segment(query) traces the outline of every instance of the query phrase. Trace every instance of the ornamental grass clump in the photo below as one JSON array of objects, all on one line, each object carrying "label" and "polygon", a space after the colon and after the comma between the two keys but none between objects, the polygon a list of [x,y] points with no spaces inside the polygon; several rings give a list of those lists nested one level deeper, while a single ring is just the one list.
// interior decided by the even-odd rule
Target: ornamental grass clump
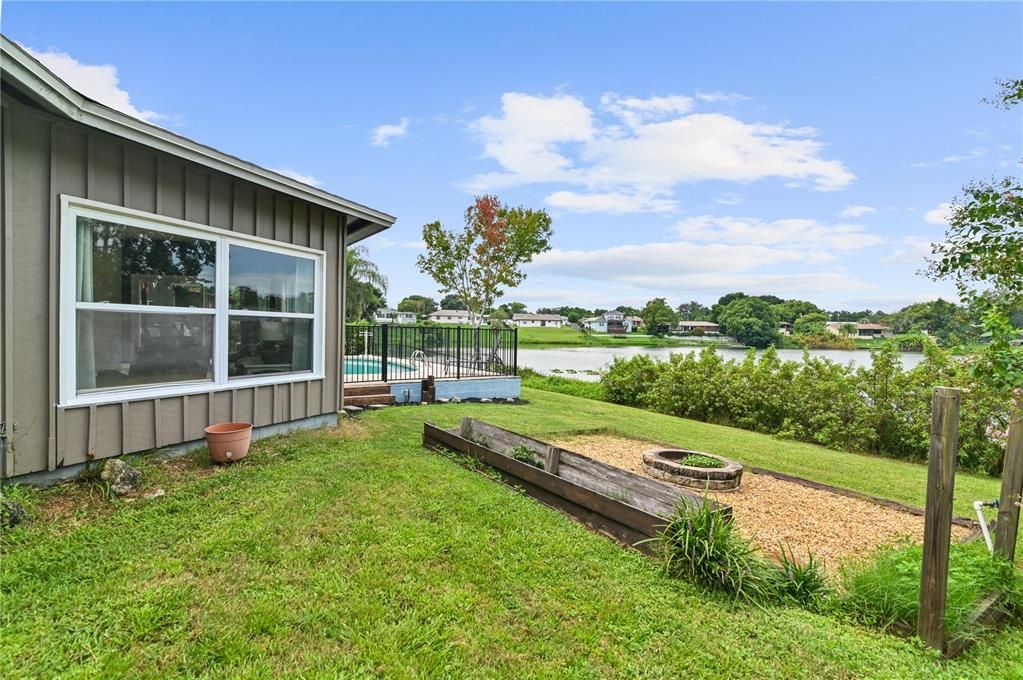
[{"label": "ornamental grass clump", "polygon": [[658,545],[665,562],[665,570],[669,575],[684,578],[708,589],[724,593],[739,601],[756,604],[791,604],[817,611],[822,608],[830,593],[821,562],[811,555],[805,560],[798,559],[792,550],[782,546],[775,562],[762,556],[753,545],[736,531],[733,517],[719,513],[706,498],[698,506],[679,506],[658,538]]},{"label": "ornamental grass clump", "polygon": [[[922,545],[906,543],[898,546],[883,548],[866,564],[849,569],[844,573],[841,606],[857,620],[884,629],[913,630],[918,619],[922,557]],[[1003,606],[1009,609],[1023,607],[1023,577],[1008,561],[991,555],[982,541],[952,544],[950,551],[946,613],[946,628],[955,638],[973,638],[983,632],[983,627],[969,620],[969,616],[981,599],[995,592],[1005,593]]]},{"label": "ornamental grass clump", "polygon": [[821,561],[810,553],[805,560],[799,559],[792,550],[781,546],[778,557],[779,563],[776,573],[775,591],[779,599],[805,608],[812,611],[820,611],[826,602],[830,592]]},{"label": "ornamental grass clump", "polygon": [[708,589],[723,592],[739,600],[749,602],[763,602],[771,598],[773,581],[769,565],[750,543],[735,531],[733,518],[720,513],[706,499],[698,506],[681,505],[664,528],[659,538],[659,546],[665,561],[665,569],[668,574],[692,581]]}]

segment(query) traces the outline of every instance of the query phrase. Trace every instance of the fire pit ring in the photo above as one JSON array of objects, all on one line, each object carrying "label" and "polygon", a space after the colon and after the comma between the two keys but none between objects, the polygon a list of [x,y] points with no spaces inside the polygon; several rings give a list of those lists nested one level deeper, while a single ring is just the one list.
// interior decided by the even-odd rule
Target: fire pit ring
[{"label": "fire pit ring", "polygon": [[[645,469],[654,478],[695,489],[716,491],[733,490],[739,487],[744,466],[736,462],[707,453],[682,449],[655,448],[644,451],[642,457]],[[718,461],[721,465],[717,467],[705,467],[688,463],[694,456]]]}]

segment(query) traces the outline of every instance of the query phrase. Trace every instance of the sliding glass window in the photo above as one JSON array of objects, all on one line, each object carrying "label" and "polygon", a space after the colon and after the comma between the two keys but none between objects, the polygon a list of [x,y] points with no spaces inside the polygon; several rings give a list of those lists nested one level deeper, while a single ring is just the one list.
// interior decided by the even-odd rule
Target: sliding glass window
[{"label": "sliding glass window", "polygon": [[313,338],[315,313],[315,261],[307,257],[301,257],[232,244],[229,251],[230,316],[228,333],[229,355],[228,376],[233,377],[312,371],[313,366]]},{"label": "sliding glass window", "polygon": [[64,223],[61,270],[62,323],[73,330],[70,336],[62,332],[62,402],[110,391],[142,392],[167,388],[185,394],[188,385],[280,381],[322,370],[321,253],[237,236],[231,233],[161,218],[151,223],[139,214],[121,216],[112,207],[110,213],[89,207],[69,206]]},{"label": "sliding glass window", "polygon": [[80,216],[76,220],[75,288],[76,292],[76,386],[78,392],[152,384],[191,381],[213,380],[216,264],[217,243],[213,240],[178,235]]}]

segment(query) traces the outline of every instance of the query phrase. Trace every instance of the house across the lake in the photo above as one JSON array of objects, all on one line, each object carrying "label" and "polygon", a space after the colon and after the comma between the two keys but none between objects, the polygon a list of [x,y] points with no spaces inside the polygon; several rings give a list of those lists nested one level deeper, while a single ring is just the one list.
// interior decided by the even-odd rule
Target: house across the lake
[{"label": "house across the lake", "polygon": [[609,311],[597,316],[580,320],[580,322],[583,326],[597,332],[604,332],[612,334],[618,334],[627,333],[632,331],[632,322],[630,317],[621,312],[615,311]]},{"label": "house across the lake", "polygon": [[711,335],[720,335],[720,325],[709,321],[679,321],[672,329],[673,332],[684,334]]},{"label": "house across the lake", "polygon": [[[0,411],[4,429],[0,476],[17,477],[40,472],[54,478],[100,458],[199,441],[208,423],[252,421],[258,435],[283,428],[333,423],[342,404],[345,249],[393,224],[392,216],[282,175],[112,109],[78,93],[9,39],[2,37],[2,236],[0,240],[1,356]],[[287,136],[284,124],[274,134]]]},{"label": "house across the lake", "polygon": [[567,323],[566,317],[552,314],[538,314],[520,313],[512,315],[511,324],[518,327],[545,327],[560,328]]},{"label": "house across the lake", "polygon": [[893,329],[887,325],[875,323],[858,323],[833,321],[827,323],[826,327],[829,332],[836,335],[848,335],[853,337],[868,338],[890,338],[894,336]]},{"label": "house across the lake", "polygon": [[[471,320],[469,311],[465,310],[447,310],[441,309],[427,314],[425,319],[436,323],[451,324],[470,324]],[[483,322],[488,321],[489,315],[483,315]]]},{"label": "house across the lake", "polygon": [[379,308],[374,314],[374,322],[380,324],[414,324],[417,320],[417,315],[413,312],[404,312],[389,308]]}]

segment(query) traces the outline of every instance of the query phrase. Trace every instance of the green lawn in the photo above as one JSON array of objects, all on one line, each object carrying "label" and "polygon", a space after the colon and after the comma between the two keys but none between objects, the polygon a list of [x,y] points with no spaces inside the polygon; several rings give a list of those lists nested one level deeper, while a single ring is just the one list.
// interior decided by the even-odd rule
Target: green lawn
[{"label": "green lawn", "polygon": [[[606,677],[1009,678],[1023,672],[1023,635],[1018,627],[993,636],[953,663],[942,663],[915,643],[853,625],[840,618],[793,609],[740,607],[663,576],[657,563],[588,530],[550,509],[419,445],[424,419],[451,426],[465,414],[537,434],[602,426],[676,443],[910,502],[922,503],[922,467],[858,456],[562,395],[526,389],[527,406],[469,404],[398,408],[367,414],[341,431],[305,432],[258,442],[247,461],[214,471],[199,456],[173,467],[144,462],[150,480],[168,491],[162,498],[114,506],[71,488],[21,494],[45,519],[3,536],[0,674],[4,677],[273,677]],[[990,498],[998,485],[991,479],[961,475],[957,489],[962,505],[976,494]]]},{"label": "green lawn", "polygon": [[[691,346],[702,346],[713,343],[695,338],[665,337],[660,338],[639,333],[630,333],[624,336],[612,336],[605,333],[585,333],[572,328],[523,327],[518,329],[518,343],[520,347],[556,347],[579,346],[613,347],[638,346],[658,347]],[[734,346],[719,343],[715,346]]]}]

